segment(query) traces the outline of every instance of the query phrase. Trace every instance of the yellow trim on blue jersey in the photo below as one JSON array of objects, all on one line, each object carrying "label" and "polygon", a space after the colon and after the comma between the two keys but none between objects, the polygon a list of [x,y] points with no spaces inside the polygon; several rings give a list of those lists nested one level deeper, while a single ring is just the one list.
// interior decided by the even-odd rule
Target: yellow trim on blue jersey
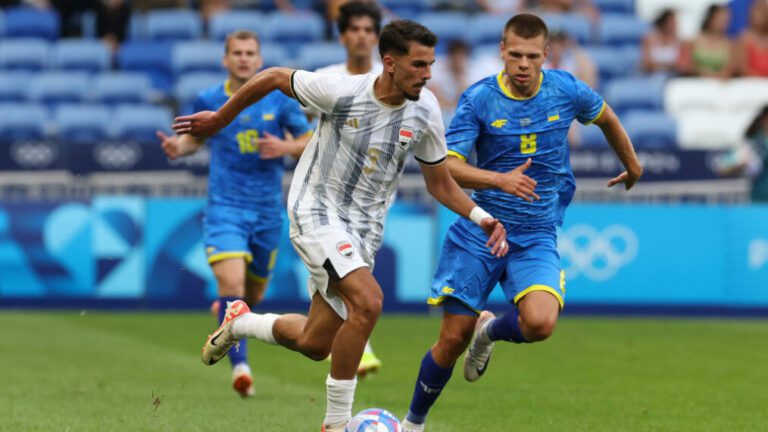
[{"label": "yellow trim on blue jersey", "polygon": [[230,84],[230,80],[228,79],[227,79],[224,84],[224,90],[225,94],[227,97],[231,97],[233,94],[233,92],[231,90]]},{"label": "yellow trim on blue jersey", "polygon": [[255,281],[259,283],[267,283],[269,279],[269,277],[262,277],[257,275],[249,270],[247,270],[246,273],[248,279]]},{"label": "yellow trim on blue jersey", "polygon": [[208,257],[208,263],[211,264],[227,259],[234,258],[244,258],[247,263],[250,263],[253,259],[251,254],[248,252],[240,251],[235,252],[224,252],[213,254]]},{"label": "yellow trim on blue jersey", "polygon": [[[544,291],[549,293],[556,297],[560,305],[560,309],[562,310],[564,306],[564,302],[563,298],[559,292],[551,287],[544,285],[532,285],[521,292],[515,296],[512,303],[516,304],[526,295],[534,291]],[[561,272],[561,285],[563,284],[564,278]]]},{"label": "yellow trim on blue jersey", "polygon": [[459,301],[466,306],[466,307],[479,314],[483,311],[479,310],[478,310],[468,305],[460,299],[456,297],[452,296],[439,296],[441,297],[433,298],[431,297],[427,299],[427,303],[432,306],[438,306],[442,304],[445,300],[446,298],[450,297],[455,299]]},{"label": "yellow trim on blue jersey", "polygon": [[458,158],[462,160],[462,161],[466,161],[467,159],[465,156],[457,152],[452,150],[448,150],[448,156],[453,156]]},{"label": "yellow trim on blue jersey", "polygon": [[313,130],[309,130],[304,134],[299,137],[311,137],[313,135],[314,131]]},{"label": "yellow trim on blue jersey", "polygon": [[591,120],[584,124],[586,125],[590,125],[599,119],[603,114],[605,110],[607,105],[605,101],[604,100],[601,109],[597,115]]},{"label": "yellow trim on blue jersey", "polygon": [[277,248],[271,252],[269,261],[267,267],[267,271],[271,271],[274,269],[276,262],[278,250]]},{"label": "yellow trim on blue jersey", "polygon": [[501,71],[497,76],[497,81],[499,86],[505,95],[510,98],[514,100],[526,100],[535,97],[538,93],[541,87],[543,80],[543,73],[540,74],[538,85],[535,91],[531,96],[527,97],[518,97],[513,94],[510,89],[505,86],[503,81],[504,71]]},{"label": "yellow trim on blue jersey", "polygon": [[560,277],[560,288],[563,295],[564,297],[566,294],[566,288],[565,271],[563,270],[561,270]]}]

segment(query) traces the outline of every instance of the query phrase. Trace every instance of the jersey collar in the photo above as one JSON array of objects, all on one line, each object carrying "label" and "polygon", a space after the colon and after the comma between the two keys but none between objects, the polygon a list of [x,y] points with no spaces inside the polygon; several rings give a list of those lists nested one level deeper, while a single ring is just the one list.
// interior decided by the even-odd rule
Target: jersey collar
[{"label": "jersey collar", "polygon": [[224,85],[224,92],[227,97],[231,97],[233,94],[233,92],[231,90],[230,84],[230,80],[228,79],[226,79]]},{"label": "jersey collar", "polygon": [[518,97],[513,94],[510,89],[505,86],[503,79],[504,73],[503,69],[497,76],[497,82],[499,87],[505,95],[511,99],[516,100],[525,100],[530,99],[536,96],[540,90],[544,78],[543,72],[540,72],[539,79],[537,87],[535,91],[531,96],[527,97]]}]

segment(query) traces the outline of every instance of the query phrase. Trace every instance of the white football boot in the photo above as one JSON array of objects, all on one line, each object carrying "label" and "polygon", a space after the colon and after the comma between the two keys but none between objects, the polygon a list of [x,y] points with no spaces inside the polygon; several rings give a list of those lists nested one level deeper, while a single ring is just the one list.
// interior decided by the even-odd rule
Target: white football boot
[{"label": "white football boot", "polygon": [[208,338],[202,349],[202,360],[205,365],[213,365],[226,355],[230,348],[239,341],[232,334],[232,325],[234,321],[250,312],[248,305],[243,300],[236,300],[228,305],[224,319],[219,328],[212,334]]},{"label": "white football boot", "polygon": [[494,314],[488,311],[483,311],[477,321],[473,338],[468,350],[464,357],[463,372],[465,379],[470,382],[477,381],[486,371],[494,344],[493,341],[487,342],[487,338],[483,338],[479,337],[481,332],[485,332],[487,327],[495,316]]}]

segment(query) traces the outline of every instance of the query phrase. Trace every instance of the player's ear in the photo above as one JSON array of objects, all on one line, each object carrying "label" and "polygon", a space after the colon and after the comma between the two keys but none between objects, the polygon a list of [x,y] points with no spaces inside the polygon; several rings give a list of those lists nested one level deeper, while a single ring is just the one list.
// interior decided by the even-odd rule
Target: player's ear
[{"label": "player's ear", "polygon": [[385,54],[382,59],[383,70],[386,72],[390,73],[394,73],[395,67],[395,61],[393,56],[389,54]]}]

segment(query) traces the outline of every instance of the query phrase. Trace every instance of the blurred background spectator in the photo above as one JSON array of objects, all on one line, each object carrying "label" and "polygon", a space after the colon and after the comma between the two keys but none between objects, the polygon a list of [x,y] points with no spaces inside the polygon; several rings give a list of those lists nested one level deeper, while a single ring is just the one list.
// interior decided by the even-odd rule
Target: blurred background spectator
[{"label": "blurred background spectator", "polygon": [[643,39],[642,63],[644,71],[654,73],[658,72],[663,73],[674,74],[679,71],[679,66],[681,46],[681,42],[678,35],[677,20],[677,16],[674,10],[670,9],[664,9],[653,22],[653,30],[648,33]]},{"label": "blurred background spectator", "polygon": [[755,76],[768,77],[768,2],[760,0],[755,0],[750,10],[749,21],[749,26],[742,35],[739,41],[739,48],[740,70],[741,74],[745,76]]},{"label": "blurred background spectator", "polygon": [[579,47],[578,42],[569,37],[567,33],[560,31],[555,31],[550,35],[549,49],[549,53],[545,64],[545,68],[566,70],[593,88],[597,88],[597,71],[594,63],[586,52]]},{"label": "blurred background spectator", "polygon": [[448,43],[447,54],[441,61],[436,63],[433,69],[432,78],[428,84],[429,88],[433,91],[438,100],[443,111],[453,112],[455,109],[460,96],[471,83],[469,79],[469,57],[471,53],[471,49],[467,43],[461,40],[454,40]]},{"label": "blurred background spectator", "polygon": [[734,72],[735,65],[732,42],[728,36],[727,31],[730,21],[730,12],[727,6],[721,5],[711,5],[707,10],[699,36],[684,45],[681,72],[691,75],[724,79],[730,78]]}]

